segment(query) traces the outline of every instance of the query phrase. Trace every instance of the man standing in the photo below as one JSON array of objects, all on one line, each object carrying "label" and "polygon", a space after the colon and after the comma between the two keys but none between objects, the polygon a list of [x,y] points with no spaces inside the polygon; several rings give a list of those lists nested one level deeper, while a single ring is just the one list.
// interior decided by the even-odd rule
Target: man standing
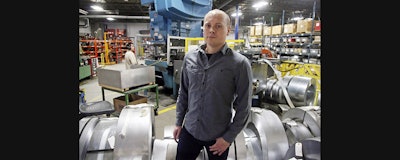
[{"label": "man standing", "polygon": [[126,69],[130,69],[131,65],[135,64],[139,64],[138,63],[136,56],[134,52],[135,52],[135,49],[132,43],[131,43],[127,45],[128,50],[125,54],[124,60],[125,58],[125,63]]},{"label": "man standing", "polygon": [[204,146],[210,160],[226,160],[229,152],[229,147],[245,126],[249,117],[251,105],[252,89],[252,71],[250,61],[244,56],[228,47],[226,43],[226,38],[231,28],[231,23],[229,15],[219,9],[215,9],[208,12],[204,17],[203,34],[205,43],[195,49],[190,51],[185,55],[182,66],[182,71],[176,107],[176,119],[174,133],[174,138],[178,143],[176,160],[195,160]]}]

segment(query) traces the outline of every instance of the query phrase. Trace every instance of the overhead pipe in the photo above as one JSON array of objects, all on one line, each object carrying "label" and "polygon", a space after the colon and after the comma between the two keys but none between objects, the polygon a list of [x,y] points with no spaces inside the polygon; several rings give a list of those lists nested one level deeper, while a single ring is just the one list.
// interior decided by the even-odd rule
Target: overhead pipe
[{"label": "overhead pipe", "polygon": [[235,30],[234,34],[235,36],[235,40],[239,39],[238,38],[238,34],[239,30],[238,32],[239,28],[239,7],[240,6],[236,5],[236,9],[235,24]]},{"label": "overhead pipe", "polygon": [[84,23],[84,25],[79,25],[79,27],[81,27],[85,28],[89,27],[89,18],[83,18],[79,20],[84,20],[85,25]]},{"label": "overhead pipe", "polygon": [[80,18],[108,18],[123,19],[150,19],[150,17],[148,16],[129,16],[113,15],[79,15]]},{"label": "overhead pipe", "polygon": [[224,1],[226,2],[217,8],[220,9],[232,2],[232,0],[228,0],[230,1]]}]

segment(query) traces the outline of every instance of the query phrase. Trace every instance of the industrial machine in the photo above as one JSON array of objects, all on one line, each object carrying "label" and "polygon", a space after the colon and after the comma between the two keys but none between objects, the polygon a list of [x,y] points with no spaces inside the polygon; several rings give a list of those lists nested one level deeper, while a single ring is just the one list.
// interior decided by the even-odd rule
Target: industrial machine
[{"label": "industrial machine", "polygon": [[155,66],[156,76],[156,83],[165,88],[173,90],[173,96],[177,97],[177,87],[175,82],[174,84],[174,60],[182,60],[185,53],[184,51],[185,43],[185,37],[201,37],[202,32],[201,27],[204,16],[212,7],[212,0],[200,0],[194,1],[180,0],[176,1],[158,0],[141,0],[141,4],[149,7],[149,15],[151,20],[150,25],[150,34],[152,41],[150,42],[152,47],[151,51],[152,53],[150,57],[146,57],[145,64]]}]

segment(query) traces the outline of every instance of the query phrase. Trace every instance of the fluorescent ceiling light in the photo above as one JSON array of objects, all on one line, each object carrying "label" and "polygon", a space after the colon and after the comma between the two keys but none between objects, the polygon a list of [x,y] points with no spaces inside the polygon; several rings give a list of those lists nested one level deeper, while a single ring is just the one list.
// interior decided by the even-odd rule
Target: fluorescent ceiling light
[{"label": "fluorescent ceiling light", "polygon": [[96,5],[94,5],[90,7],[97,11],[101,11],[105,10],[101,7]]},{"label": "fluorescent ceiling light", "polygon": [[102,3],[106,3],[105,0],[90,0],[93,2]]},{"label": "fluorescent ceiling light", "polygon": [[268,4],[268,2],[263,1],[259,1],[261,2],[258,2],[252,5],[252,7],[257,8],[257,9],[264,6]]},{"label": "fluorescent ceiling light", "polygon": [[302,20],[303,19],[302,15],[301,17],[294,17],[290,19],[294,21]]},{"label": "fluorescent ceiling light", "polygon": [[[233,13],[232,12],[231,16],[236,17],[237,16],[236,13],[237,12]],[[240,12],[239,11],[238,16],[241,16],[243,14]]]},{"label": "fluorescent ceiling light", "polygon": [[107,17],[106,19],[110,21],[116,20],[115,19],[111,17]]},{"label": "fluorescent ceiling light", "polygon": [[262,25],[264,23],[260,22],[257,22],[252,25]]},{"label": "fluorescent ceiling light", "polygon": [[79,9],[79,13],[86,15],[88,14],[88,12],[82,9]]}]

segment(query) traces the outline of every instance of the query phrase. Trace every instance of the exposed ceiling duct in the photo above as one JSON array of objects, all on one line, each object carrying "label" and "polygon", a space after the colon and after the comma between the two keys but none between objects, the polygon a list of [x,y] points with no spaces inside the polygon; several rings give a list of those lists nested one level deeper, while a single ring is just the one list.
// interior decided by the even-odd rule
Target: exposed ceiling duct
[{"label": "exposed ceiling duct", "polygon": [[89,19],[87,18],[79,18],[79,27],[81,27],[85,28],[89,27]]},{"label": "exposed ceiling duct", "polygon": [[150,19],[150,17],[148,16],[131,16],[115,15],[79,15],[80,18],[108,18],[123,19]]}]

